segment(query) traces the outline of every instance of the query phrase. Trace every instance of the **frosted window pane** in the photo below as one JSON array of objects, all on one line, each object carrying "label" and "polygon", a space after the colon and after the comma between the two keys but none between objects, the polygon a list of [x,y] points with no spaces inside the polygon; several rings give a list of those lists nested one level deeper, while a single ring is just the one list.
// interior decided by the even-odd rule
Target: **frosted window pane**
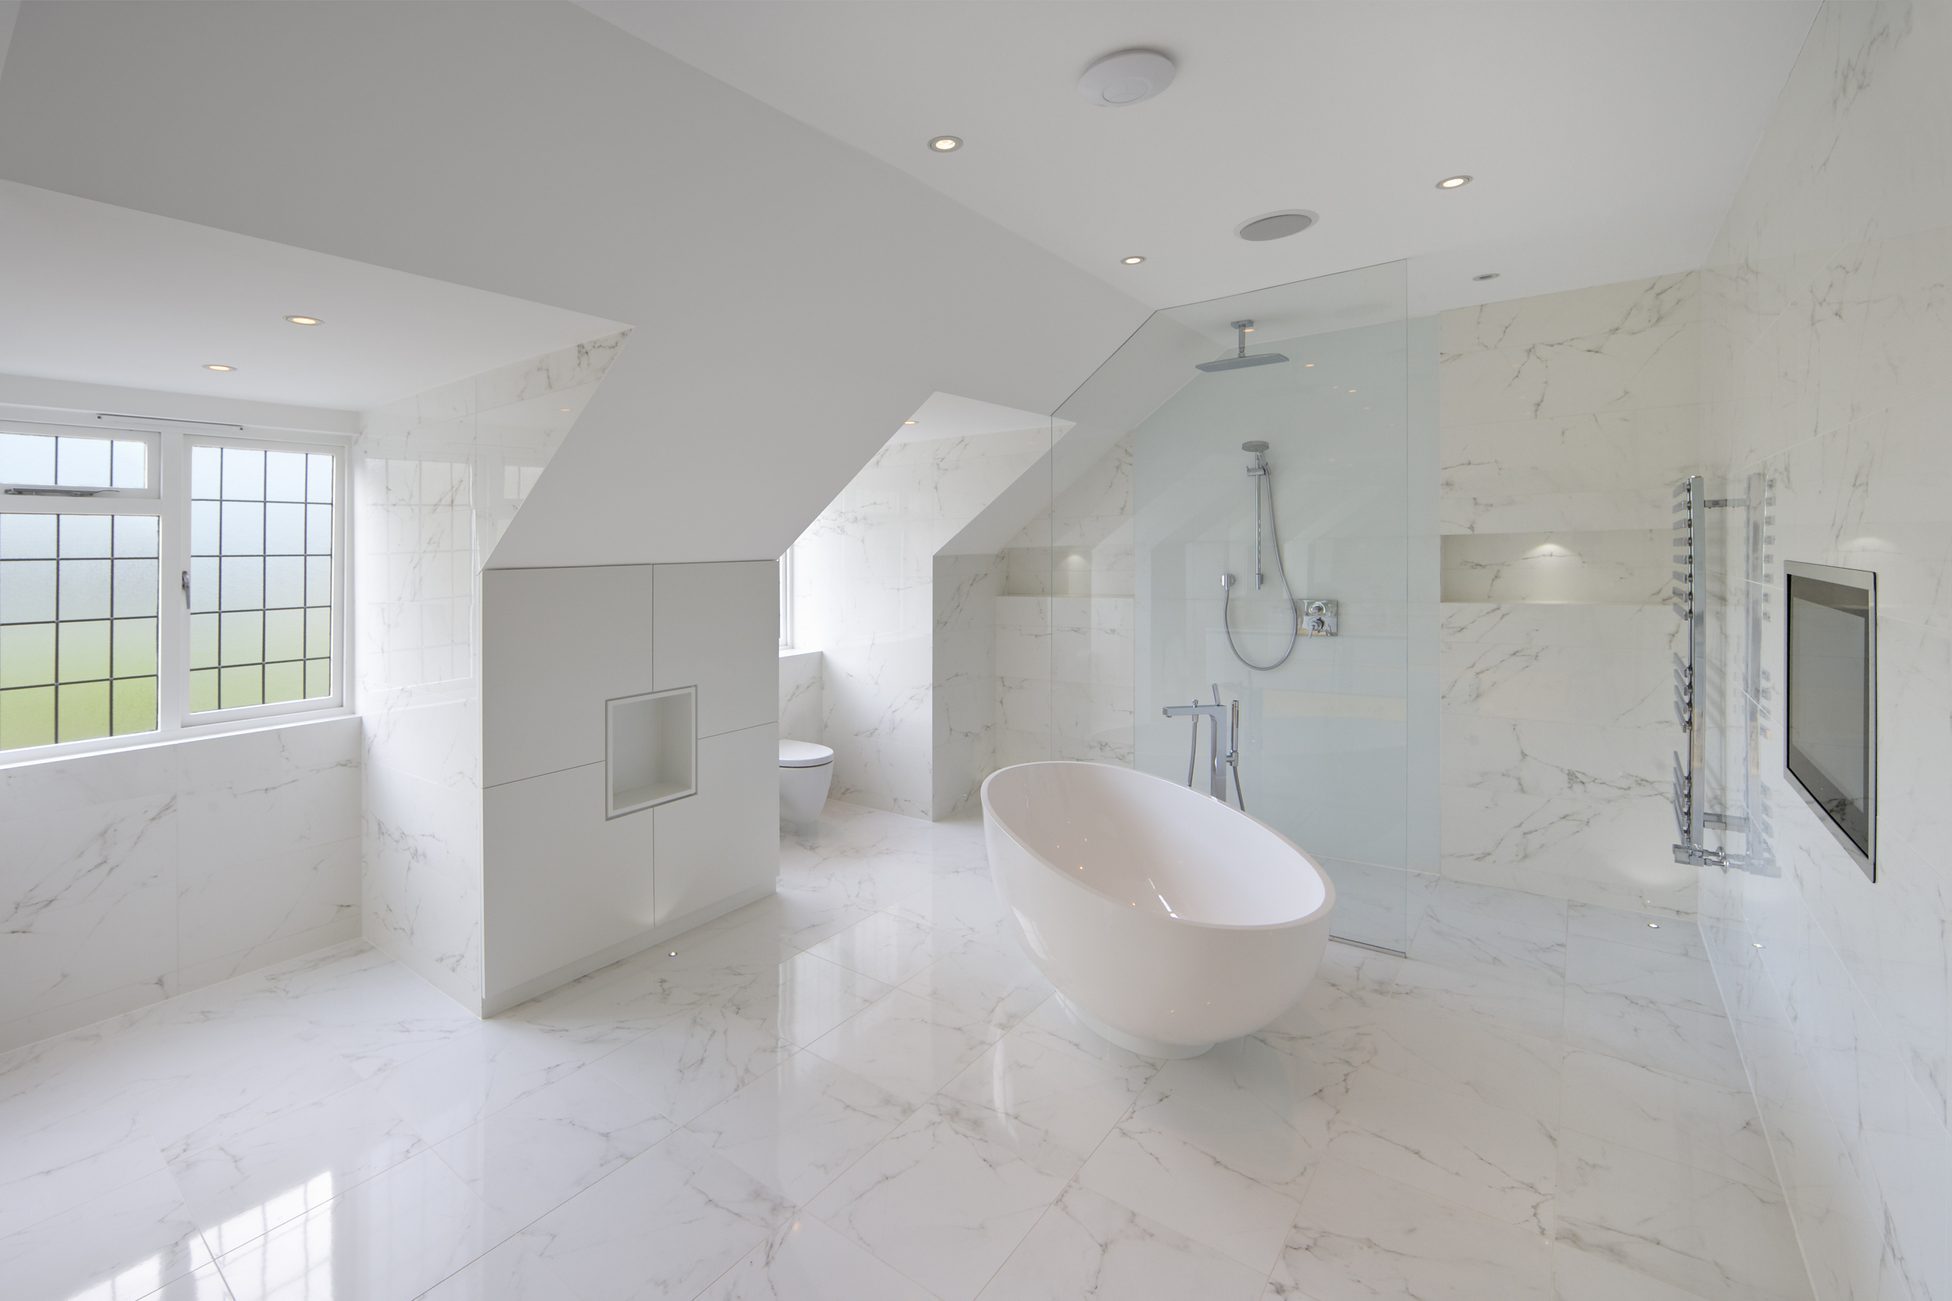
[{"label": "frosted window pane", "polygon": [[112,486],[125,489],[140,489],[147,487],[147,446],[141,442],[117,441],[113,443]]},{"label": "frosted window pane", "polygon": [[299,452],[266,452],[264,497],[268,501],[304,502],[306,488],[306,455]]},{"label": "frosted window pane", "polygon": [[218,559],[197,557],[191,560],[191,577],[190,610],[199,612],[216,610],[219,592],[218,581]]},{"label": "frosted window pane", "polygon": [[324,454],[309,454],[308,459],[308,478],[307,497],[310,502],[329,503],[333,500],[333,458]]},{"label": "frosted window pane", "polygon": [[302,555],[305,551],[305,506],[301,504],[274,503],[265,506],[265,554],[278,555]]},{"label": "frosted window pane", "polygon": [[315,556],[306,558],[306,602],[314,605],[329,604],[331,597],[331,557]]},{"label": "frosted window pane", "polygon": [[193,448],[191,454],[191,496],[197,499],[217,499],[221,494],[221,454],[218,448],[199,446]]},{"label": "frosted window pane", "polygon": [[113,614],[118,618],[155,616],[158,608],[158,562],[153,559],[118,559],[113,562]]},{"label": "frosted window pane", "polygon": [[256,611],[225,614],[220,615],[220,663],[225,666],[261,663],[263,656],[263,615]]},{"label": "frosted window pane", "polygon": [[262,687],[263,670],[257,665],[220,669],[220,707],[227,709],[256,705],[263,702]]},{"label": "frosted window pane", "polygon": [[218,661],[219,616],[215,614],[195,614],[190,617],[190,633],[189,668],[194,669],[214,668]]},{"label": "frosted window pane", "polygon": [[45,435],[0,432],[0,482],[41,486],[50,485],[54,482],[55,440]]},{"label": "frosted window pane", "polygon": [[267,608],[299,607],[305,605],[305,559],[298,556],[272,556],[265,561],[266,584],[265,603]]},{"label": "frosted window pane", "polygon": [[59,563],[59,612],[62,619],[96,619],[109,617],[110,612],[110,562],[106,560],[63,560]]},{"label": "frosted window pane", "polygon": [[191,712],[204,712],[218,708],[218,669],[212,668],[189,673],[189,702],[188,707]]},{"label": "frosted window pane", "polygon": [[264,563],[258,556],[235,557],[226,555],[221,561],[220,609],[227,610],[261,609],[263,603],[263,585]]},{"label": "frosted window pane", "polygon": [[330,659],[314,659],[306,661],[306,686],[305,693],[307,698],[316,698],[327,697],[331,692]]},{"label": "frosted window pane", "polygon": [[264,496],[264,452],[256,449],[238,448],[222,448],[222,496],[228,500],[262,500]]},{"label": "frosted window pane", "polygon": [[55,687],[42,687],[0,691],[0,750],[48,744],[54,742]]},{"label": "frosted window pane", "polygon": [[153,516],[115,516],[114,521],[114,554],[119,557],[157,557],[158,519]]},{"label": "frosted window pane", "polygon": [[56,610],[55,597],[56,562],[49,560],[0,560],[0,624],[53,622]]},{"label": "frosted window pane", "polygon": [[[111,487],[111,444],[100,439],[57,437],[56,483],[63,486],[94,487]],[[63,732],[68,730],[64,719],[60,725]]]},{"label": "frosted window pane", "polygon": [[307,507],[307,533],[305,550],[312,554],[329,554],[332,549],[332,535],[331,506],[312,505]]},{"label": "frosted window pane", "polygon": [[67,683],[104,679],[109,676],[110,626],[106,621],[63,622],[58,629],[58,680]]},{"label": "frosted window pane", "polygon": [[306,610],[306,630],[305,653],[309,656],[320,657],[329,655],[331,649],[330,608],[313,607]]},{"label": "frosted window pane", "polygon": [[153,731],[157,728],[157,678],[151,677],[119,678],[112,685],[112,712],[113,734],[124,735]]},{"label": "frosted window pane", "polygon": [[8,688],[43,685],[54,682],[55,662],[55,625],[51,624],[0,625],[0,688]]},{"label": "frosted window pane", "polygon": [[293,662],[267,664],[264,673],[264,698],[266,703],[292,701],[304,698],[304,675],[302,662]]},{"label": "frosted window pane", "polygon": [[56,687],[57,739],[64,742],[99,738],[110,734],[110,687],[106,681]]},{"label": "frosted window pane", "polygon": [[267,662],[297,660],[303,657],[305,613],[303,609],[268,611],[265,621],[265,635],[266,641],[264,657]]},{"label": "frosted window pane", "polygon": [[194,556],[213,556],[218,554],[220,525],[222,506],[216,501],[192,501],[191,506],[191,551]]},{"label": "frosted window pane", "polygon": [[66,515],[60,517],[59,530],[60,555],[65,558],[74,557],[108,557],[111,551],[112,517],[97,515]]},{"label": "frosted window pane", "polygon": [[55,554],[58,517],[50,514],[44,515],[0,514],[0,558],[52,558]]},{"label": "frosted window pane", "polygon": [[264,508],[261,503],[226,500],[222,505],[220,554],[225,556],[258,555],[263,553],[264,531]]},{"label": "frosted window pane", "polygon": [[112,644],[114,674],[119,678],[141,675],[154,675],[157,671],[157,619],[117,619],[113,625]]}]

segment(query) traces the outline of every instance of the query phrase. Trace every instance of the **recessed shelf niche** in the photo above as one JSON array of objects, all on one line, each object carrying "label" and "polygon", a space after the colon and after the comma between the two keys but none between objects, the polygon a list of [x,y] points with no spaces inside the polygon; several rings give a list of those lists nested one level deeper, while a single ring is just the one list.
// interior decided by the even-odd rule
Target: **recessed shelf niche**
[{"label": "recessed shelf niche", "polygon": [[607,700],[606,738],[607,818],[613,818],[690,796],[696,792],[696,690],[695,686]]}]

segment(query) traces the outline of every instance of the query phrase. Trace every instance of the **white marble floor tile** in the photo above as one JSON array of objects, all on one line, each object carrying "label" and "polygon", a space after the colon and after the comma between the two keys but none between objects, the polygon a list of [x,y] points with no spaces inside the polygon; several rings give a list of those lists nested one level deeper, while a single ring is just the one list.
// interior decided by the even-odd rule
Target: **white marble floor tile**
[{"label": "white marble floor tile", "polygon": [[938,932],[920,922],[889,912],[880,912],[810,947],[808,952],[882,982],[897,985],[917,975],[937,959],[966,943],[959,936]]},{"label": "white marble floor tile", "polygon": [[1542,1234],[1550,1233],[1558,1153],[1552,1129],[1539,1119],[1452,1093],[1404,1082],[1383,1072],[1364,1069],[1323,1095],[1335,1108],[1326,1151],[1330,1157],[1472,1209],[1486,1216]]},{"label": "white marble floor tile", "polygon": [[338,1194],[416,1155],[427,1146],[417,1130],[371,1086],[363,1083],[323,1099],[285,1112],[239,1133],[201,1131],[191,1141],[207,1144],[190,1150],[172,1149],[168,1163],[198,1223],[211,1232],[247,1213],[267,1231],[281,1224],[276,1207],[293,1217],[310,1207],[279,1199],[289,1190],[323,1176]]},{"label": "white marble floor tile", "polygon": [[1771,1188],[1776,1185],[1775,1167],[1753,1096],[1748,1089],[1672,1075],[1601,1054],[1575,1050],[1567,1054],[1564,1084],[1563,1126],[1611,1143]]},{"label": "white marble floor tile", "polygon": [[494,1268],[535,1279],[533,1296],[571,1296],[581,1301],[693,1297],[771,1235],[791,1214],[791,1206],[682,1130],[532,1224],[495,1252]]},{"label": "white marble floor tile", "polygon": [[1464,972],[1517,981],[1551,983],[1564,977],[1569,906],[1564,901],[1411,873],[1409,892],[1408,954],[1412,959]]},{"label": "white marble floor tile", "polygon": [[1705,957],[1620,944],[1602,940],[1586,940],[1573,947],[1568,955],[1566,973],[1568,984],[1590,994],[1611,994],[1719,1016],[1725,1012],[1713,972]]},{"label": "white marble floor tile", "polygon": [[980,1108],[944,1101],[926,1106],[833,1182],[806,1209],[945,1301],[967,1301],[976,1296],[1076,1171],[1083,1158],[1033,1127]]},{"label": "white marble floor tile", "polygon": [[1027,1021],[1016,1026],[942,1088],[943,1094],[1030,1124],[1079,1152],[1090,1152],[1132,1107],[1157,1069],[1157,1064],[1105,1044],[1101,1055],[1092,1054]]},{"label": "white marble floor tile", "polygon": [[[496,1214],[430,1150],[341,1193],[326,1174],[267,1200],[262,1212],[242,1212],[208,1232],[225,1280],[239,1301],[311,1301],[319,1297],[357,1296],[363,1301],[388,1301],[412,1299],[492,1247],[517,1226]],[[288,1212],[302,1203],[310,1208],[295,1217]]]},{"label": "white marble floor tile", "polygon": [[565,1077],[488,1116],[435,1146],[434,1151],[504,1223],[524,1225],[590,1186],[666,1137],[675,1126],[646,1101],[599,1071],[585,1069]]},{"label": "white marble floor tile", "polygon": [[796,1050],[781,1036],[776,1023],[750,1019],[719,1006],[705,1005],[665,1021],[646,1034],[599,1060],[594,1067],[655,1111],[678,1124],[685,1123],[768,1072]]},{"label": "white marble floor tile", "polygon": [[817,1219],[803,1215],[788,1221],[699,1295],[699,1301],[933,1301],[926,1291]]},{"label": "white marble floor tile", "polygon": [[1557,1238],[1562,1243],[1675,1288],[1729,1301],[1786,1301],[1808,1297],[1808,1284],[1785,1203],[1779,1192],[1568,1131],[1562,1139]]},{"label": "white marble floor tile", "polygon": [[968,1015],[970,1023],[988,1026],[986,1033],[999,1035],[1031,1013],[1052,994],[1051,986],[1014,944],[1005,949],[974,941],[948,952],[899,987],[908,992],[948,1006]]},{"label": "white marble floor tile", "polygon": [[213,1256],[170,1172],[161,1169],[86,1203],[0,1237],[0,1290],[13,1297],[61,1300],[126,1276],[142,1286],[159,1287],[204,1268]]},{"label": "white marble floor tile", "polygon": [[1746,1087],[1747,1080],[1730,1024],[1725,1016],[1619,994],[1589,992],[1577,986],[1567,987],[1564,1040],[1569,1049],[1583,1049],[1631,1061],[1661,1071],[1735,1088]]},{"label": "white marble floor tile", "polygon": [[724,1159],[736,1165],[792,1205],[801,1206],[894,1129],[912,1111],[912,1105],[867,1080],[814,1054],[799,1052],[689,1123],[686,1128]]},{"label": "white marble floor tile", "polygon": [[6,1138],[0,1145],[0,1238],[55,1215],[118,1190],[140,1178],[160,1172],[166,1167],[160,1148],[145,1128],[126,1118],[111,1119],[85,1115],[67,1117],[37,1128],[0,1123]]},{"label": "white marble floor tile", "polygon": [[988,1301],[1188,1301],[1254,1301],[1261,1295],[1264,1275],[1092,1191],[1073,1185],[1052,1204],[980,1295]]},{"label": "white marble floor tile", "polygon": [[993,1038],[987,1021],[973,1020],[967,1013],[898,989],[816,1041],[808,1050],[837,1064],[912,1102],[923,1101],[984,1051]]},{"label": "white marble floor tile", "polygon": [[1269,1281],[1268,1296],[1296,1301],[1371,1301],[1376,1297],[1414,1301],[1550,1301],[1552,1292],[1549,1240],[1534,1231],[1476,1214],[1471,1209],[1331,1159],[1323,1164],[1305,1198]]},{"label": "white marble floor tile", "polygon": [[395,1063],[380,1057],[371,1064],[370,1085],[384,1100],[401,1113],[430,1144],[448,1138],[487,1116],[581,1069],[581,1062],[537,1049],[531,1040],[492,1022],[482,1024],[477,1031]]},{"label": "white marble floor tile", "polygon": [[1267,1271],[1276,1259],[1329,1132],[1333,1109],[1318,1097],[1305,1068],[1270,1046],[1251,1039],[1220,1045],[1201,1058],[1165,1064],[1137,1103],[1095,1150],[1079,1175],[1082,1184],[1252,1268]]},{"label": "white marble floor tile", "polygon": [[1373,997],[1399,999],[1442,1016],[1499,1022],[1520,1033],[1556,1040],[1563,1032],[1566,993],[1560,982],[1526,978],[1510,979],[1482,969],[1463,970],[1330,944],[1319,979],[1346,987],[1360,987]]},{"label": "white marble floor tile", "polygon": [[1574,902],[1568,908],[1568,943],[1569,953],[1583,941],[1595,939],[1687,956],[1706,958],[1707,953],[1700,929],[1692,919],[1664,914],[1628,912],[1596,905]]}]

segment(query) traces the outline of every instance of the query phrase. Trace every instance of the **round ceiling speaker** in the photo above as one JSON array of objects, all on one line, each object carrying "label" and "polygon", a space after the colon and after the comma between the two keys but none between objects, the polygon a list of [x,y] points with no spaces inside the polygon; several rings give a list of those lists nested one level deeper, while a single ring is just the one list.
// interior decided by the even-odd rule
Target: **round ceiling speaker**
[{"label": "round ceiling speaker", "polygon": [[1156,97],[1169,87],[1177,72],[1172,58],[1158,51],[1146,49],[1128,49],[1109,54],[1095,61],[1084,73],[1078,83],[1079,93],[1090,102],[1100,107],[1125,107]]},{"label": "round ceiling speaker", "polygon": [[1292,210],[1274,213],[1250,220],[1237,228],[1237,235],[1244,240],[1262,242],[1285,238],[1302,232],[1312,227],[1319,219],[1316,213],[1303,210]]}]

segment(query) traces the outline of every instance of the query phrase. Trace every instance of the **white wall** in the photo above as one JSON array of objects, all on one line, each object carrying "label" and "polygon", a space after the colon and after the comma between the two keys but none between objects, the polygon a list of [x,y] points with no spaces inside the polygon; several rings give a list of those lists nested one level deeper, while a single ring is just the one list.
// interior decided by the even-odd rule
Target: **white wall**
[{"label": "white wall", "polygon": [[775,558],[930,391],[966,392],[1030,411],[1051,410],[1145,315],[1138,303],[924,187],[564,2],[475,5],[32,3],[22,7],[0,91],[0,177],[633,323],[634,340],[493,560],[500,566]]},{"label": "white wall", "polygon": [[365,719],[363,912],[365,937],[475,1011],[482,1009],[483,961],[480,569],[622,346],[620,335],[484,372],[364,415],[353,467],[355,636],[353,661],[359,708]]},{"label": "white wall", "polygon": [[[1747,869],[1702,872],[1699,908],[1820,1301],[1952,1297],[1952,961],[1952,867],[1945,848],[1952,842],[1952,618],[1952,441],[1947,437],[1952,321],[1946,269],[1952,266],[1952,11],[1941,3],[1826,4],[1723,226],[1703,280],[1705,451],[1724,488],[1740,493],[1751,473],[1764,477],[1764,550],[1750,572],[1736,546],[1721,577],[1730,634],[1717,676],[1729,686],[1722,715],[1736,812],[1748,814],[1755,834],[1734,840]],[[1782,563],[1789,559],[1875,570],[1879,585],[1879,879],[1870,883],[1790,785],[1784,769]],[[1737,543],[1749,520],[1727,521]]]},{"label": "white wall", "polygon": [[816,742],[820,736],[823,713],[823,657],[818,650],[791,649],[780,652],[778,706],[779,730],[782,737]]},{"label": "white wall", "polygon": [[1631,909],[1692,909],[1695,874],[1671,861],[1670,756],[1684,745],[1671,708],[1672,655],[1685,647],[1670,607],[1672,488],[1697,467],[1700,424],[1697,278],[1686,273],[1445,312],[1438,319],[1441,561],[1441,733],[1442,873],[1456,879]]},{"label": "white wall", "polygon": [[[488,571],[483,580],[484,1009],[493,1014],[773,890],[777,874],[777,565],[762,561],[654,566],[625,565]],[[607,817],[606,701],[683,687],[695,687],[696,792],[684,799]]]}]

